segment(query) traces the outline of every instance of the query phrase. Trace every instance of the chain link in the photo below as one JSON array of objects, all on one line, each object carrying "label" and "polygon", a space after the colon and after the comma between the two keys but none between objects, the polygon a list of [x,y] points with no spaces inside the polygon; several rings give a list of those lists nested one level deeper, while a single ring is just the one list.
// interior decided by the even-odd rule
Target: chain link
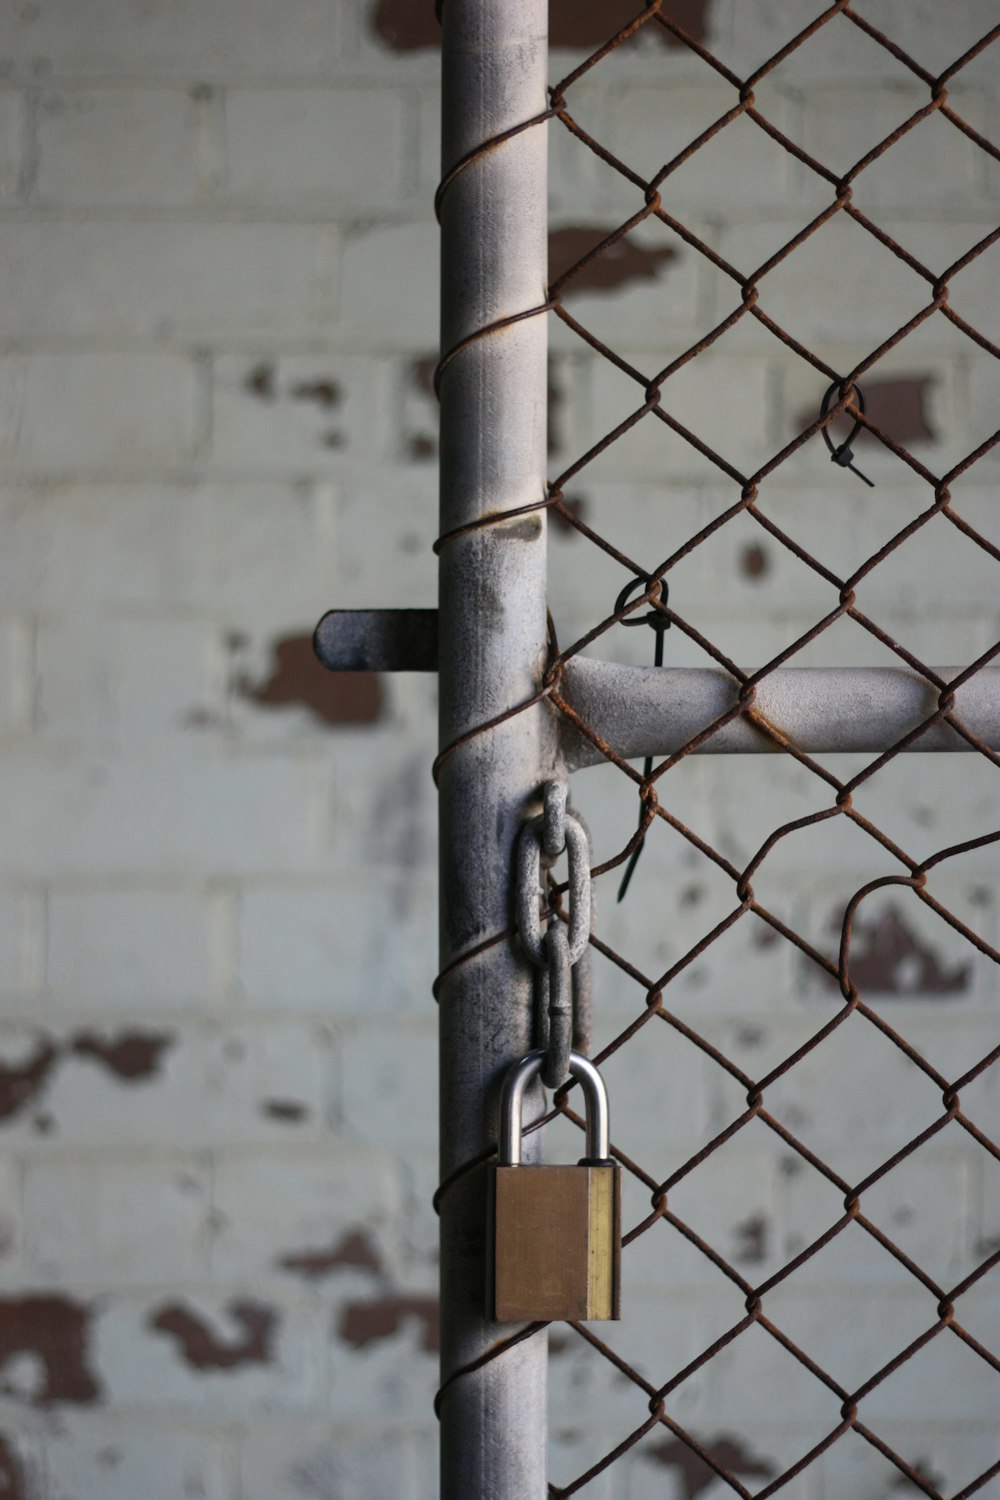
[{"label": "chain link", "polygon": [[[540,972],[536,1023],[539,1045],[547,1054],[541,1078],[547,1088],[557,1088],[569,1077],[569,1058],[574,1038],[587,1040],[589,1032],[589,965],[578,992],[575,971],[588,952],[592,915],[591,877],[589,835],[581,820],[568,807],[568,785],[553,778],[544,788],[544,812],[525,823],[519,836],[516,866],[516,898],[517,926],[522,946]],[[542,922],[549,904],[543,872],[565,851],[568,857],[569,921],[552,911],[545,927]],[[576,1018],[576,1011],[586,1008],[587,1016]]]},{"label": "chain link", "polygon": [[[933,621],[940,596],[950,609],[954,593],[946,559],[952,546],[979,564],[1000,561],[994,536],[978,528],[987,477],[982,464],[1000,442],[985,422],[963,439],[965,412],[947,434],[926,436],[913,453],[891,414],[873,398],[866,413],[858,383],[875,399],[880,379],[922,367],[925,358],[920,340],[933,339],[935,348],[961,347],[987,378],[988,361],[1000,361],[1000,346],[978,327],[972,268],[1000,241],[1000,229],[980,225],[980,194],[965,193],[967,238],[961,259],[950,261],[949,238],[914,237],[918,220],[892,215],[885,225],[870,216],[878,213],[880,187],[869,197],[866,184],[883,182],[898,159],[902,190],[911,171],[896,146],[919,151],[919,140],[949,138],[953,148],[969,143],[983,154],[979,171],[1000,161],[1000,147],[979,132],[957,107],[982,78],[987,48],[1000,43],[1000,25],[974,41],[946,67],[939,56],[931,67],[863,16],[856,0],[834,0],[797,31],[788,22],[790,7],[773,7],[755,30],[756,53],[752,75],[738,72],[713,51],[710,31],[688,33],[674,15],[683,7],[652,0],[550,90],[551,108],[521,128],[542,128],[553,115],[571,139],[569,146],[614,175],[635,212],[607,232],[594,230],[593,241],[549,286],[546,300],[522,315],[555,317],[579,343],[571,346],[632,384],[634,407],[588,436],[584,451],[557,448],[561,470],[551,477],[547,495],[533,504],[503,512],[492,508],[471,528],[497,526],[528,511],[547,509],[582,547],[595,547],[623,578],[671,584],[670,604],[659,602],[684,650],[703,652],[739,689],[739,702],[642,775],[584,720],[560,690],[563,665],[598,642],[613,660],[617,655],[610,635],[625,621],[621,608],[590,620],[579,599],[580,636],[560,651],[554,646],[541,695],[569,727],[587,738],[635,790],[648,790],[646,814],[654,836],[681,841],[674,845],[675,869],[688,862],[721,890],[729,884],[734,904],[711,918],[676,924],[670,957],[657,955],[664,896],[642,925],[645,942],[639,954],[595,940],[571,969],[578,1025],[581,976],[588,952],[598,951],[636,1007],[617,1035],[601,1036],[602,1067],[625,1048],[625,1059],[646,1048],[646,1056],[663,1057],[666,1038],[679,1066],[687,1057],[696,1070],[709,1070],[720,1116],[713,1120],[711,1139],[694,1125],[689,1147],[675,1143],[664,1165],[662,1122],[655,1113],[668,1090],[641,1087],[638,1067],[629,1108],[650,1110],[648,1140],[636,1128],[630,1154],[619,1153],[632,1194],[648,1193],[651,1211],[631,1224],[625,1244],[669,1264],[676,1245],[701,1261],[705,1274],[719,1276],[720,1308],[736,1288],[746,1300],[709,1342],[697,1340],[678,1368],[666,1312],[662,1332],[646,1346],[647,1357],[634,1369],[613,1334],[601,1339],[585,1324],[572,1324],[575,1335],[625,1384],[614,1389],[626,1411],[625,1391],[634,1397],[634,1427],[624,1435],[617,1427],[602,1456],[594,1457],[599,1439],[588,1435],[588,1469],[549,1488],[551,1497],[616,1482],[601,1477],[610,1466],[651,1456],[741,1496],[750,1495],[738,1458],[743,1445],[714,1441],[703,1426],[689,1428],[681,1420],[692,1387],[687,1382],[730,1381],[740,1391],[739,1360],[750,1370],[755,1404],[759,1400],[764,1421],[782,1413],[780,1377],[774,1388],[759,1379],[760,1359],[795,1361],[795,1377],[819,1402],[830,1402],[826,1433],[806,1451],[792,1450],[755,1468],[766,1481],[757,1493],[800,1496],[813,1482],[813,1464],[825,1468],[816,1482],[847,1494],[861,1459],[875,1455],[895,1471],[884,1484],[897,1489],[901,1483],[936,1500],[985,1492],[1000,1473],[991,1443],[981,1458],[978,1431],[963,1425],[961,1437],[943,1414],[938,1435],[936,1401],[941,1384],[924,1362],[933,1348],[945,1360],[980,1361],[985,1380],[1000,1370],[990,1321],[981,1324],[985,1278],[1000,1267],[1000,1249],[980,1238],[964,1240],[964,1260],[947,1281],[938,1279],[895,1239],[894,1220],[881,1217],[883,1183],[904,1166],[907,1172],[928,1172],[934,1165],[922,1153],[931,1140],[1000,1161],[1000,1144],[991,1139],[980,1112],[989,1076],[1000,1068],[1000,1048],[970,1027],[968,1053],[959,1066],[945,1049],[938,1069],[927,1053],[944,1039],[938,1021],[918,1029],[914,1013],[922,1007],[882,1005],[885,980],[862,947],[879,939],[879,921],[898,923],[893,908],[877,906],[886,895],[904,893],[921,919],[942,919],[970,955],[1000,965],[1000,952],[978,928],[984,925],[948,902],[968,858],[984,858],[990,844],[1000,848],[1000,831],[986,829],[964,842],[931,839],[924,827],[913,853],[895,840],[897,816],[880,828],[878,796],[895,812],[892,776],[903,776],[899,756],[919,746],[921,737],[946,724],[962,738],[969,752],[959,775],[982,772],[985,763],[1000,768],[1000,756],[955,711],[955,692],[1000,653],[1000,642],[979,653],[971,635],[960,676],[941,676],[912,620]],[[890,653],[932,689],[937,707],[874,762],[859,769],[809,755],[753,706],[757,684],[817,645],[827,634],[848,626],[865,648]],[[682,258],[683,273],[708,275],[729,290],[732,311],[711,326],[698,317],[689,342],[637,362],[614,346],[607,313],[591,327],[585,274],[629,251],[631,233],[648,224]],[[821,129],[812,151],[785,131],[809,118],[811,64],[805,72],[798,116],[770,118],[771,105],[794,76],[796,54],[823,31],[848,60],[856,46],[875,58],[881,49],[887,77],[907,75],[924,100],[887,135],[871,120],[870,148],[846,173],[829,166]],[[602,138],[601,113],[591,116],[584,80],[619,69],[619,79],[663,42],[680,52],[680,63],[715,91],[729,87],[731,107],[687,143],[670,146],[673,155],[654,175],[649,151],[642,171],[614,153]],[[769,773],[777,784],[785,772],[812,780],[819,797],[813,810],[773,828],[764,842],[736,855],[742,818],[737,776],[724,811],[705,818],[696,804],[691,815],[683,810],[689,801],[690,754],[717,747],[711,743],[737,717],[752,725],[773,752]],[[718,976],[732,974],[739,942],[776,949],[812,989],[815,1024],[787,1050],[779,1027],[766,1063],[751,1050],[763,1044],[763,1032],[745,1025],[721,1031],[709,1007],[704,1018],[689,1010],[697,969],[694,965],[717,946]],[[696,530],[677,516],[668,545],[650,530],[633,547],[628,526],[610,536],[600,520],[616,504],[598,479],[599,463],[611,468],[619,443],[629,442],[640,427],[651,445],[654,430],[706,476],[706,496],[716,492],[729,503],[699,518]],[[903,1339],[889,1321],[871,1346],[870,1297],[849,1298],[837,1316],[840,1337],[857,1339],[850,1363],[857,1363],[861,1382],[854,1389],[825,1369],[821,1318],[801,1346],[781,1321],[797,1295],[816,1298],[828,1272],[814,1263],[811,1295],[802,1269],[815,1259],[846,1253],[852,1263],[860,1242],[872,1257],[885,1257],[902,1294],[912,1298],[915,1337]],[[721,643],[705,608],[704,569],[716,548],[753,535],[755,544],[744,551],[747,575],[761,580],[773,568],[773,586],[781,599],[787,569],[808,580],[816,598],[793,632],[780,614],[780,651],[753,671],[742,668],[725,643],[738,637],[728,618]],[[727,430],[723,453],[711,443],[712,423],[703,432],[702,416],[709,416],[712,399],[691,402],[691,428],[679,419],[688,407],[684,385],[695,365],[711,392],[709,360],[732,349],[731,339],[766,335],[776,371],[787,360],[791,384],[781,407],[773,444],[762,433],[759,453],[752,443],[745,451],[750,456],[740,467],[730,451],[745,446]],[[843,468],[856,434],[888,476],[892,463],[919,507],[899,530],[857,527],[848,570],[824,553],[844,519],[820,506],[796,505],[794,522],[782,523],[784,496],[799,488],[819,445],[829,438],[830,458]],[[808,1202],[800,1241],[784,1243],[776,1228],[766,1249],[732,1250],[729,1207],[722,1193],[706,1225],[700,1220],[701,1201],[712,1201],[712,1187],[702,1174],[714,1162],[717,1171],[733,1173],[735,1152],[775,1152],[790,1179],[800,1174]],[[736,204],[727,212],[725,190],[718,190],[718,162],[731,146],[737,163],[747,138],[756,134],[757,147],[783,155],[808,189],[802,191],[803,214],[789,218],[786,235],[780,214],[773,221],[782,241],[762,264],[757,232],[766,205],[754,203],[749,215]],[[819,234],[824,238],[838,229],[863,249],[894,265],[901,297],[914,298],[900,323],[894,294],[882,298],[869,338],[849,325],[831,342],[827,328],[839,322],[836,270],[832,260],[824,267],[823,245],[805,248]],[[810,871],[804,890],[787,889],[780,850],[789,868],[792,835],[796,841],[826,825],[865,844],[857,865],[837,867],[847,887],[839,892],[828,918],[841,932],[833,948],[794,913],[811,914],[811,894],[825,880],[824,853],[808,854]],[[941,569],[918,559],[914,580],[939,582],[944,595],[923,599],[903,630],[882,617],[875,582],[903,565],[912,548],[941,549]],[[902,1378],[921,1383],[928,1420],[897,1450],[880,1429],[879,1390],[913,1359],[917,1368]],[[539,853],[535,866],[525,849],[525,869],[535,875],[522,892],[526,919],[519,925],[534,962],[547,969]],[[900,1097],[926,1093],[926,1110],[882,1147],[874,1114],[890,1116],[898,1089]],[[709,235],[683,208],[685,181],[691,183],[703,163],[703,183],[718,204],[718,224]],[[813,1094],[834,1123],[850,1124],[842,1150],[831,1132],[819,1145],[808,1112],[792,1113],[795,1090]],[[927,1230],[944,1232],[958,1173],[936,1165],[937,1192],[928,1195]],[[850,1059],[885,1045],[888,1071],[875,1077],[880,1099],[870,1115],[870,1083],[851,1069]],[[800,267],[798,275],[822,315],[797,314],[783,327],[783,307],[796,308],[794,286],[784,300],[785,268]],[[962,231],[957,174],[940,184],[944,192],[935,218],[943,228]],[[595,876],[612,876],[631,861],[638,846],[633,824],[618,852],[603,850]],[[942,778],[920,757],[925,805],[938,802],[956,814]],[[930,1452],[963,1453],[962,1477],[930,1478]],[[871,1142],[871,1168],[860,1182],[855,1172],[858,1120]],[[556,803],[540,836],[546,855],[558,843]],[[845,1211],[835,1221],[820,1212],[821,1194],[832,1190]],[[853,1449],[839,1484],[829,1467],[835,1448]],[[804,407],[825,388],[831,395],[811,421]],[[481,1360],[507,1358],[512,1340],[499,1340]],[[910,7],[881,7],[886,26]],[[852,1076],[838,1076],[838,1046]],[[956,33],[969,7],[953,7]],[[762,1186],[759,1217],[749,1223],[767,1226]],[[846,441],[832,436],[835,425],[852,428]],[[911,31],[918,51],[922,23],[914,19]],[[501,324],[478,331],[484,338],[496,338]],[[497,726],[491,719],[472,733],[488,734]],[[635,1468],[620,1482],[627,1486],[644,1470]],[[928,980],[924,999],[943,991]],[[458,533],[445,534],[440,546],[455,545]],[[849,350],[833,366],[831,350]],[[688,1181],[692,1218],[683,1204]],[[538,696],[508,713],[526,712]],[[765,900],[765,886],[770,879],[775,899]],[[541,1007],[550,1029],[549,1000]],[[865,273],[859,269],[853,284],[860,287]]]},{"label": "chain link", "polygon": [[[551,862],[543,847],[543,816],[529,820],[520,833],[517,856],[517,921],[519,934],[525,950],[536,965],[542,966],[547,962],[541,900],[544,892],[541,870]],[[584,952],[590,937],[591,913],[590,866],[587,833],[571,811],[566,811],[564,824],[566,848],[569,860],[569,947],[571,964],[576,964]]]}]

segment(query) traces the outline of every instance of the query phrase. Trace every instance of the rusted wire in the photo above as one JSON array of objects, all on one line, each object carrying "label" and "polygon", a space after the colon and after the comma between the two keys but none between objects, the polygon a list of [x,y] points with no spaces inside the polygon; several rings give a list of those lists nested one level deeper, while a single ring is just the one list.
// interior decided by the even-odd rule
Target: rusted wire
[{"label": "rusted wire", "polygon": [[[516,510],[491,514],[438,540],[439,550],[479,527],[500,525],[528,511],[548,509],[626,571],[616,607],[561,652],[554,643],[543,686],[534,698],[462,737],[460,744],[545,699],[640,790],[642,816],[618,853],[593,868],[594,878],[633,861],[650,829],[660,820],[733,883],[734,907],[661,974],[648,974],[593,934],[591,945],[645,994],[641,1011],[594,1059],[603,1063],[651,1027],[664,1026],[697,1049],[745,1091],[746,1106],[664,1178],[615,1149],[622,1168],[648,1191],[652,1210],[624,1234],[626,1247],[647,1234],[680,1236],[744,1296],[745,1315],[661,1384],[653,1384],[614,1349],[614,1338],[573,1323],[574,1332],[637,1394],[635,1427],[597,1462],[549,1494],[565,1498],[580,1491],[657,1427],[663,1427],[735,1494],[760,1500],[781,1490],[849,1434],[874,1448],[910,1485],[935,1500],[946,1500],[937,1483],[887,1443],[864,1414],[867,1398],[907,1362],[939,1338],[956,1338],[992,1372],[1000,1371],[1000,1357],[959,1320],[961,1299],[1000,1262],[1000,1250],[992,1251],[957,1284],[946,1289],[861,1210],[862,1195],[943,1131],[959,1131],[999,1162],[1000,1149],[962,1105],[960,1091],[1000,1059],[999,1046],[955,1078],[941,1071],[866,1001],[850,962],[858,911],[880,889],[904,887],[982,955],[1000,964],[998,950],[946,906],[931,886],[938,866],[1000,839],[1000,829],[930,852],[908,851],[853,804],[853,795],[934,726],[946,721],[978,756],[996,766],[1000,758],[955,715],[955,689],[1000,652],[994,645],[948,683],[858,605],[858,585],[929,524],[951,526],[996,562],[1000,551],[961,514],[951,488],[1000,441],[996,432],[943,474],[936,474],[866,412],[857,382],[931,318],[944,318],[978,350],[1000,359],[1000,350],[950,302],[951,282],[998,240],[998,228],[941,271],[933,269],[854,203],[854,189],[867,170],[934,113],[995,161],[1000,149],[960,115],[948,86],[1000,36],[999,24],[936,75],[844,0],[836,0],[743,79],[671,18],[669,0],[654,0],[550,90],[550,109],[472,152],[447,175],[438,192],[438,209],[455,176],[520,132],[554,120],[639,198],[634,212],[552,281],[544,301],[516,317],[553,316],[637,388],[634,408],[551,481],[548,495]],[[637,772],[581,718],[559,692],[563,664],[647,604],[729,673],[740,688],[738,703],[672,755]],[[843,781],[754,712],[754,690],[771,672],[810,646],[841,619],[850,619],[936,690],[937,710],[849,780]],[[875,1029],[939,1094],[920,1130],[853,1185],[805,1143],[768,1097],[774,1086],[843,1026]],[[830,1013],[812,1035],[759,1078],[753,1077],[669,1005],[670,985],[721,936],[739,923],[762,923],[768,934],[788,942],[830,980]],[[750,1127],[765,1129],[841,1194],[842,1211],[779,1269],[756,1286],[668,1204],[671,1191]],[[740,301],[731,313],[658,370],[639,370],[584,324],[566,304],[576,278],[648,220],[657,220],[732,283]],[[670,1408],[671,1395],[752,1327],[770,1337],[831,1399],[830,1428],[811,1448],[754,1493]],[[838,1381],[765,1310],[766,1297],[848,1229],[865,1234],[929,1296],[926,1326],[851,1391]],[[843,578],[760,509],[761,485],[819,432],[839,463],[850,459],[848,442],[835,446],[826,429],[841,414],[880,445],[931,490],[928,506]],[[765,77],[828,26],[856,28],[928,90],[928,99],[843,173],[834,172],[767,118],[755,92]],[[830,606],[814,624],[750,675],[684,616],[679,589],[666,604],[668,577],[683,560],[741,515],[833,591]],[[926,283],[927,301],[850,369],[835,370],[767,311],[766,296],[790,256],[840,214],[894,255],[900,269]],[[671,411],[670,381],[746,319],[752,319],[829,386],[822,411],[753,473],[742,473]],[[732,504],[651,568],[629,556],[564,504],[565,488],[642,421],[663,424],[737,489]],[[737,120],[745,118],[830,190],[831,200],[760,266],[736,267],[666,206],[671,177]],[[571,114],[573,87],[648,27],[664,30],[735,91],[732,106],[647,179],[618,157]],[[741,715],[830,791],[830,805],[775,829],[743,869],[669,810],[670,771]],[[857,889],[845,904],[835,962],[759,900],[752,882],[783,839],[834,818],[845,819],[870,841],[888,871]],[[475,332],[445,354],[441,368],[515,320],[510,318]],[[1000,1472],[1000,1459],[949,1498],[972,1497]],[[554,1110],[581,1124],[568,1084],[556,1094]],[[438,1197],[485,1160],[480,1155],[440,1185]],[[455,962],[461,963],[511,935],[499,933]],[[551,894],[556,914],[567,920],[558,885]],[[508,1339],[471,1367],[505,1355]],[[646,588],[631,599],[628,576]]]}]

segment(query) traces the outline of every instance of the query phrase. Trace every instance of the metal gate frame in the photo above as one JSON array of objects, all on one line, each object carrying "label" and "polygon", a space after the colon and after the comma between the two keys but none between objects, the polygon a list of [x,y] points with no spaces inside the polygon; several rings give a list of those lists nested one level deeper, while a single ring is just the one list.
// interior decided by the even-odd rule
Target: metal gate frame
[{"label": "metal gate frame", "polygon": [[556,761],[556,724],[540,696],[547,655],[545,486],[547,357],[547,0],[445,0],[443,7],[443,181],[438,196],[442,236],[442,356],[437,378],[441,407],[439,630],[440,955],[441,1371],[441,1492],[445,1500],[540,1500],[546,1493],[547,1330],[491,1324],[484,1319],[486,1160],[493,1150],[498,1087],[509,1064],[532,1048],[532,976],[529,962],[505,936],[510,925],[513,855],[518,830]]},{"label": "metal gate frame", "polygon": [[[440,1099],[441,1385],[438,1394],[443,1500],[542,1500],[547,1492],[547,1326],[495,1325],[484,1318],[486,1165],[494,1151],[499,1087],[508,1066],[533,1046],[533,969],[512,938],[514,855],[519,829],[539,808],[544,781],[603,760],[602,743],[624,760],[689,748],[701,729],[732,713],[698,751],[780,753],[787,736],[803,751],[969,750],[975,747],[949,724],[951,712],[989,749],[1000,749],[1000,668],[981,668],[940,693],[921,675],[902,669],[778,669],[757,684],[752,715],[739,709],[739,690],[723,670],[628,667],[574,657],[550,681],[546,599],[547,196],[547,0],[443,0],[443,180],[436,199],[441,225],[442,356],[435,379],[441,407],[439,610],[331,611],[316,628],[316,654],[331,669],[439,670],[439,754],[434,768],[440,795]],[[526,1137],[525,1159],[538,1159],[539,1135]]]}]

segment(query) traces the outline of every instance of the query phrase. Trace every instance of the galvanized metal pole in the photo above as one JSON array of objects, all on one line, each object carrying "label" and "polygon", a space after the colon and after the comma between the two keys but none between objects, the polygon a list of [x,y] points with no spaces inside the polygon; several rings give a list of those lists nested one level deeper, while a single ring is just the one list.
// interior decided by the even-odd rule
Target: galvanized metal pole
[{"label": "galvanized metal pole", "polygon": [[[531,1048],[532,980],[528,964],[507,938],[476,955],[475,948],[509,929],[512,904],[512,862],[516,833],[555,762],[555,725],[546,704],[538,704],[478,734],[479,727],[532,699],[540,685],[546,651],[545,514],[539,510],[502,522],[488,518],[540,502],[544,493],[547,331],[545,315],[527,317],[464,343],[486,327],[541,306],[547,283],[546,128],[538,123],[472,160],[450,180],[442,198],[441,534],[471,527],[441,547],[439,607],[440,740],[443,749],[470,734],[440,765],[441,984],[440,988],[441,1202],[442,1390],[440,1400],[443,1500],[542,1500],[546,1492],[546,1338],[538,1332],[490,1359],[499,1344],[520,1332],[517,1326],[492,1324],[484,1318],[486,1172],[482,1164],[465,1170],[495,1139],[499,1086],[509,1064]],[[546,110],[547,0],[443,0],[443,162],[445,174],[488,141]]]},{"label": "galvanized metal pole", "polygon": [[[702,753],[782,753],[781,738],[808,753],[883,753],[932,716],[938,708],[939,692],[913,670],[891,667],[859,668],[782,668],[769,673],[757,686],[752,707],[756,716],[781,736],[773,739],[745,717],[734,718],[699,747]],[[624,759],[674,754],[738,703],[738,686],[728,673],[712,668],[651,668],[589,660],[581,656],[567,662],[559,692],[589,728]],[[990,748],[1000,748],[1000,668],[984,667],[954,689],[954,713],[964,726]],[[974,747],[945,722],[930,728],[908,746],[910,752],[969,752]],[[602,751],[574,729],[565,730],[563,752],[573,771],[605,761]],[[962,675],[959,667],[936,667],[935,672],[944,683]]]}]

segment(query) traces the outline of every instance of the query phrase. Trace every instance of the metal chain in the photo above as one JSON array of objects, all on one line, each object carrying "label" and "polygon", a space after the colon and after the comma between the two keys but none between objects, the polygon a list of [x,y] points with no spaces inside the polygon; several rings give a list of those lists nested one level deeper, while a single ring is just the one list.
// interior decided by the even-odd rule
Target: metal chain
[{"label": "metal chain", "polygon": [[[567,782],[554,779],[544,785],[544,812],[525,823],[519,836],[516,866],[516,900],[517,928],[523,948],[539,970],[536,1028],[538,1045],[548,1054],[541,1075],[545,1087],[555,1090],[569,1078],[569,1059],[574,1041],[589,1042],[589,944],[592,915],[591,871],[589,837],[583,822],[568,807]],[[544,874],[564,850],[568,856],[569,921],[553,910],[543,928],[543,913],[548,904]],[[583,971],[577,985],[577,966]]]}]

